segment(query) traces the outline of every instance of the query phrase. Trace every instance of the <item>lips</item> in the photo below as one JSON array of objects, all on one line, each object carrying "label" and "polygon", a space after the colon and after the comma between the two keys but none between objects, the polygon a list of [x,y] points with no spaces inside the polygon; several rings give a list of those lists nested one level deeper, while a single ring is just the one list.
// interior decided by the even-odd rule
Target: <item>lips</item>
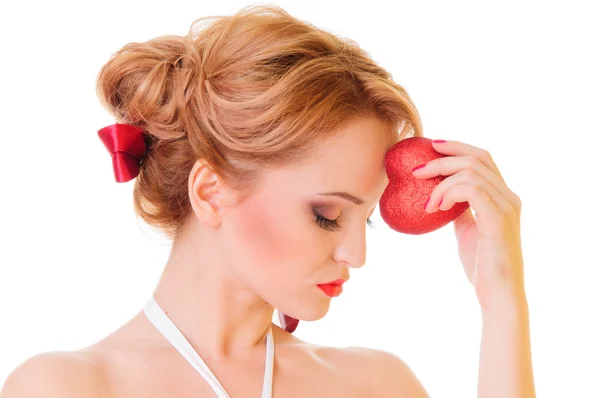
[{"label": "lips", "polygon": [[339,279],[325,284],[319,284],[317,285],[327,296],[332,297],[336,297],[340,295],[342,293],[343,289],[342,284],[346,281],[343,279]]}]

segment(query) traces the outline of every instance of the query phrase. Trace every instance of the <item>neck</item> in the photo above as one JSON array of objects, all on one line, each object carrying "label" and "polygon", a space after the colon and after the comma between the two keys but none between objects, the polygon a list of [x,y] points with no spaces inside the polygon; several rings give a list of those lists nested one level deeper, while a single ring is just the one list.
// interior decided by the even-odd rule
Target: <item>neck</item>
[{"label": "neck", "polygon": [[209,251],[197,246],[175,242],[165,269],[153,294],[158,303],[202,357],[224,360],[231,357],[240,358],[248,358],[259,348],[264,347],[266,337],[271,327],[274,308],[242,284],[229,270],[228,266]]}]

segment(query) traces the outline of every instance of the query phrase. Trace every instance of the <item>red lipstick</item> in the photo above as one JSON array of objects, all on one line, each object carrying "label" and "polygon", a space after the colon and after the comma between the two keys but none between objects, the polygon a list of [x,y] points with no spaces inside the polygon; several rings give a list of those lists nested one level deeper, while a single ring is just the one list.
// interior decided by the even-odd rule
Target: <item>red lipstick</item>
[{"label": "red lipstick", "polygon": [[316,285],[328,296],[331,297],[335,297],[339,296],[342,292],[343,291],[342,284],[346,281],[343,279],[339,279],[325,284],[320,284]]}]

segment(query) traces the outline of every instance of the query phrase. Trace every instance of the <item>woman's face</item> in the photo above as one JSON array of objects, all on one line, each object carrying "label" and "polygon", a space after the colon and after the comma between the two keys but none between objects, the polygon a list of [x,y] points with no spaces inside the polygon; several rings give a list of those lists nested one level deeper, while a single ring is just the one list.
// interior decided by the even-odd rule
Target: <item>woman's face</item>
[{"label": "woman's face", "polygon": [[373,212],[388,182],[384,164],[384,154],[394,142],[388,127],[376,119],[364,117],[351,122],[334,137],[323,143],[317,148],[315,159],[305,164],[267,171],[259,186],[242,202],[228,210],[224,241],[231,250],[224,250],[233,275],[245,286],[284,313],[300,320],[314,320],[322,318],[327,313],[331,299],[317,285],[340,279],[348,279],[350,268],[362,267],[366,260],[366,237],[367,219]]}]

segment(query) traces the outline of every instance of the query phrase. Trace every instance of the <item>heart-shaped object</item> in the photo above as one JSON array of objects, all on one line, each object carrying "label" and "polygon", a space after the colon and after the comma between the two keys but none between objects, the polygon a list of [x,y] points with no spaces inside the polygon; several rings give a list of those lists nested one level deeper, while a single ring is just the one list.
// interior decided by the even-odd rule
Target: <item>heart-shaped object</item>
[{"label": "heart-shaped object", "polygon": [[411,137],[399,141],[386,152],[384,160],[389,183],[380,199],[380,214],[388,226],[398,232],[415,235],[431,232],[444,226],[457,218],[470,207],[468,202],[455,203],[453,207],[445,211],[441,210],[431,213],[425,212],[424,207],[426,202],[436,186],[448,176],[438,176],[426,179],[421,179],[414,176],[411,170],[415,167],[435,159],[449,156],[440,153],[433,149],[431,139],[424,137]]}]

